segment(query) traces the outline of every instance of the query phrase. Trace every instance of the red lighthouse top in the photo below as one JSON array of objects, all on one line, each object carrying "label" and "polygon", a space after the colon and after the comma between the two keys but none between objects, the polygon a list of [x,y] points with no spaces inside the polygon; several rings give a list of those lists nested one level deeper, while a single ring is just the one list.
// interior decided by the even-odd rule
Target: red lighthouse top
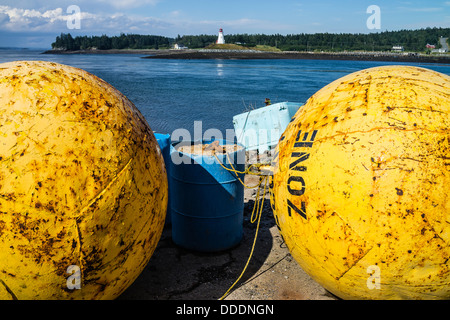
[{"label": "red lighthouse top", "polygon": [[223,32],[223,29],[221,28],[220,27],[219,32]]}]

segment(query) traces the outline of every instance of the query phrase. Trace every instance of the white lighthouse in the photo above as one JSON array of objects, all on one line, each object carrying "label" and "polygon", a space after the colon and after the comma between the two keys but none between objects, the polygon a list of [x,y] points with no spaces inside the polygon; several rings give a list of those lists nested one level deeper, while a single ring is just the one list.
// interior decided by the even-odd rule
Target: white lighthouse
[{"label": "white lighthouse", "polygon": [[216,42],[218,44],[225,44],[225,41],[223,33],[223,29],[221,27],[219,30],[219,34],[218,38]]}]

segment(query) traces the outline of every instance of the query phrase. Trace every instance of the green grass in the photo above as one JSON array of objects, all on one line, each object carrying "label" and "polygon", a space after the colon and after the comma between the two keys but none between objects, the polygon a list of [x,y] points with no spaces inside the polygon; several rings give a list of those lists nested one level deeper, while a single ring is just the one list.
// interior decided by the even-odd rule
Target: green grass
[{"label": "green grass", "polygon": [[212,44],[204,48],[207,49],[211,49],[232,50],[254,50],[272,52],[280,52],[281,50],[275,47],[268,46],[264,45],[258,45],[254,47],[247,47],[239,45],[233,44]]},{"label": "green grass", "polygon": [[234,44],[212,44],[204,48],[207,49],[213,49],[230,50],[249,50],[249,48],[242,46]]},{"label": "green grass", "polygon": [[281,52],[281,50],[277,48],[272,46],[262,45],[257,45],[257,46],[253,48],[256,50],[262,51],[275,52]]}]

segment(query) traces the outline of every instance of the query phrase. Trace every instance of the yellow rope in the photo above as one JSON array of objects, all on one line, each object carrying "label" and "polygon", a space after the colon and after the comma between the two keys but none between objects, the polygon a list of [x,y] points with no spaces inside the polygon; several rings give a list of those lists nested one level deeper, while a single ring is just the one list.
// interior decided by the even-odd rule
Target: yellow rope
[{"label": "yellow rope", "polygon": [[227,158],[228,161],[231,167],[231,169],[226,167],[219,159],[216,154],[215,152],[214,156],[219,164],[226,170],[235,173],[237,178],[244,187],[248,189],[253,189],[261,186],[262,180],[260,179],[259,183],[255,186],[248,186],[243,182],[239,176],[239,174],[243,174],[256,175],[261,176],[261,174],[252,172],[249,170],[254,166],[261,166],[264,164],[253,164],[250,166],[244,171],[239,171],[235,169],[231,161],[230,161],[228,153],[226,154]]},{"label": "yellow rope", "polygon": [[[260,210],[260,202],[259,199],[260,187],[258,186],[255,202],[250,219],[250,222],[253,224],[256,220],[256,218],[258,218],[258,213],[257,215],[255,219],[252,217],[254,217],[255,209],[256,207],[256,212],[259,213],[259,211],[262,210],[262,205]],[[261,184],[264,179],[261,175],[260,179],[260,183],[258,184],[262,185]],[[263,200],[264,200],[266,184],[264,185],[264,189]]]},{"label": "yellow rope", "polygon": [[[258,198],[259,192],[259,188],[258,190],[257,199],[256,197],[254,208],[252,214],[252,218],[256,206],[258,205],[258,206],[257,213],[258,211],[257,217],[258,221],[254,239],[250,255],[243,270],[238,278],[225,293],[219,300],[223,300],[240,280],[244,274],[248,266],[253,254],[258,234],[260,223],[260,221],[262,214],[263,205],[266,192],[267,182],[268,180],[266,175],[265,177],[261,179],[261,180],[265,181],[264,186],[264,192],[261,200],[260,202]],[[250,222],[252,223],[256,222],[254,220]]]},{"label": "yellow rope", "polygon": [[[214,151],[214,156],[219,164],[226,170],[234,173],[242,185],[246,188],[251,189],[258,188],[255,200],[255,202],[250,219],[250,221],[253,225],[257,219],[258,221],[257,226],[250,254],[245,266],[238,278],[225,293],[219,300],[223,300],[240,280],[244,274],[253,255],[254,250],[259,230],[260,222],[262,214],[264,202],[266,194],[267,184],[269,180],[269,176],[258,173],[250,172],[250,169],[254,166],[261,166],[266,164],[261,163],[249,166],[245,171],[237,171],[230,160],[228,153],[226,153],[227,159],[231,169],[227,167],[220,161],[215,152]],[[258,175],[260,178],[259,183],[255,186],[247,186],[242,180],[239,176],[239,174],[243,174]],[[264,181],[264,188],[261,200],[260,187]]]}]

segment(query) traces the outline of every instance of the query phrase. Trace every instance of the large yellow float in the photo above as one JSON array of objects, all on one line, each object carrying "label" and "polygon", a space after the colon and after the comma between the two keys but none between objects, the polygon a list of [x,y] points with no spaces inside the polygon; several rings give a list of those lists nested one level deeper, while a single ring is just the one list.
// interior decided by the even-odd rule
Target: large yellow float
[{"label": "large yellow float", "polygon": [[167,182],[163,159],[153,134],[143,117],[131,102],[111,86],[93,75],[79,69],[49,62],[21,62],[0,63],[0,299],[111,299],[117,297],[135,280],[149,260],[159,240],[163,228],[167,203]]},{"label": "large yellow float", "polygon": [[309,275],[331,292],[344,299],[450,299],[450,77],[424,68],[401,66],[389,66],[368,69],[345,76],[320,90],[299,110],[281,138],[278,147],[279,153],[275,160],[272,199],[276,220],[288,247],[294,258]]}]

